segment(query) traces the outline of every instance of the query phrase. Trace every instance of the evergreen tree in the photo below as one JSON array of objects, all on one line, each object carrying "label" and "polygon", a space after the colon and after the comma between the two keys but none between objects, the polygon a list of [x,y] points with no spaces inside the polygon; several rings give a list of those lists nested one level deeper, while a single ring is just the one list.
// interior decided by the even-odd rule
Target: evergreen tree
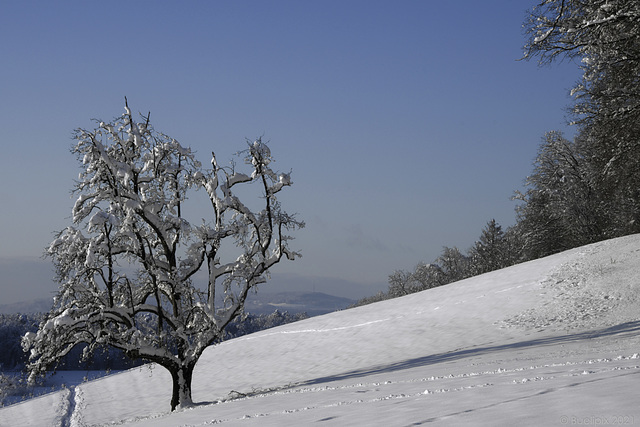
[{"label": "evergreen tree", "polygon": [[506,247],[504,239],[504,233],[501,226],[492,218],[483,229],[479,239],[469,251],[469,255],[471,259],[472,271],[474,275],[481,274],[502,268],[507,265]]}]

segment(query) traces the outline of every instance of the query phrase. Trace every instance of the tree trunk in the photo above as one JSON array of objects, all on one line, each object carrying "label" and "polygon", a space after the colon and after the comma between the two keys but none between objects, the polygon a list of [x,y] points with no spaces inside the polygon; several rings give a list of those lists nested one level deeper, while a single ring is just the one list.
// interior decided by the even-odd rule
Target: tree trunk
[{"label": "tree trunk", "polygon": [[173,386],[171,405],[171,411],[173,411],[179,407],[187,407],[192,405],[192,396],[191,389],[192,377],[195,364],[194,363],[186,365],[180,365],[171,369],[169,369],[171,373]]}]

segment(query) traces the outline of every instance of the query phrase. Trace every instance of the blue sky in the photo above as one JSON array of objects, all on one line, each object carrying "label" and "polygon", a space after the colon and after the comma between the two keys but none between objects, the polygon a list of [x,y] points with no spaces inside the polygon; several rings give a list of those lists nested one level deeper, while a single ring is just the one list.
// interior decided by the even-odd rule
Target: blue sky
[{"label": "blue sky", "polygon": [[445,245],[468,249],[492,217],[506,228],[515,222],[514,203],[509,199],[530,171],[542,135],[549,130],[565,130],[568,91],[580,77],[578,65],[568,62],[539,69],[536,63],[519,61],[524,41],[521,24],[534,1],[491,0],[441,1],[160,1],[0,2],[0,85],[0,138],[3,153],[0,157],[0,304],[53,295],[49,263],[39,258],[57,230],[69,225],[72,183],[80,168],[70,152],[72,129],[92,126],[91,118],[109,120],[123,112],[124,95],[135,112],[150,113],[155,128],[194,148],[204,164],[214,149],[220,162],[244,147],[245,139],[264,136],[282,171],[293,170],[294,186],[282,195],[283,206],[305,220],[308,226],[299,232],[292,246],[302,251],[303,259],[276,265],[269,289],[317,290],[356,298],[385,289],[388,275],[397,269],[412,269],[419,261],[434,261]]}]

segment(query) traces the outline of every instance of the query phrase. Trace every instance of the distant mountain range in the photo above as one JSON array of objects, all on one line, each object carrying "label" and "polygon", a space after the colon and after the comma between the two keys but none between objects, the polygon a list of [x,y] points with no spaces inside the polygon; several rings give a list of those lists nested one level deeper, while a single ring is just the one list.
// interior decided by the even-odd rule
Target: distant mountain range
[{"label": "distant mountain range", "polygon": [[347,298],[339,297],[319,292],[279,292],[275,293],[263,292],[259,292],[248,296],[245,306],[245,311],[256,315],[273,313],[276,309],[283,312],[287,311],[292,314],[306,312],[309,317],[325,314],[344,309],[357,301]]},{"label": "distant mountain range", "polygon": [[17,313],[28,314],[48,312],[52,308],[53,301],[50,297],[45,299],[38,299],[8,304],[0,304],[0,314],[13,314]]},{"label": "distant mountain range", "polygon": [[[356,302],[352,299],[334,296],[319,292],[259,292],[255,294],[250,294],[245,305],[245,312],[257,315],[272,313],[276,310],[289,312],[290,314],[306,312],[310,317],[324,314],[343,309]],[[48,298],[9,304],[0,304],[0,314],[11,314],[18,313],[29,314],[49,311],[53,301]]]}]

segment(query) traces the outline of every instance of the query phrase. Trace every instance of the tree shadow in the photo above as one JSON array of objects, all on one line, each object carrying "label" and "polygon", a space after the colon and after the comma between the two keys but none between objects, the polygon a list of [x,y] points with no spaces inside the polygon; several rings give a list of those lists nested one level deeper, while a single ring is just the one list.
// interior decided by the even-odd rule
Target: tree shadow
[{"label": "tree shadow", "polygon": [[382,373],[387,373],[440,363],[453,361],[473,356],[477,356],[500,352],[506,350],[520,349],[541,346],[548,346],[616,335],[623,336],[627,335],[631,336],[636,335],[640,332],[640,321],[634,321],[601,329],[581,332],[572,334],[554,336],[492,346],[479,346],[426,356],[388,364],[350,371],[339,374],[316,378],[305,382],[296,384],[295,386],[306,386],[347,379],[352,379]]}]

